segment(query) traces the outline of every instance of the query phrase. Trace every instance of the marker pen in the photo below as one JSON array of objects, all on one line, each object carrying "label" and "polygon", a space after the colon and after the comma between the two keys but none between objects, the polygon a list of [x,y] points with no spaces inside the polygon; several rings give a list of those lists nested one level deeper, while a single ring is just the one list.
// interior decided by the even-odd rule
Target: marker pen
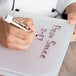
[{"label": "marker pen", "polygon": [[29,26],[22,23],[14,18],[10,15],[6,15],[4,18],[5,21],[12,24],[17,27],[27,32],[31,32],[32,31],[30,27]]}]

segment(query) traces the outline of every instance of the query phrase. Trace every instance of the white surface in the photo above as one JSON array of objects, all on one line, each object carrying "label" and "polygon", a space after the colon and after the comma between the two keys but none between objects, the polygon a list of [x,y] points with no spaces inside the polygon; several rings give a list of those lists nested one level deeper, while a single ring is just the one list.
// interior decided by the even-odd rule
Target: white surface
[{"label": "white surface", "polygon": [[[19,73],[23,75],[24,76],[50,76],[50,75],[53,76],[57,76],[61,65],[68,47],[70,40],[74,27],[75,26],[69,26],[69,23],[68,25],[67,21],[59,19],[50,18],[46,17],[37,17],[26,14],[24,15],[25,14],[21,14],[26,17],[26,16],[29,17],[33,18],[36,30],[36,33],[39,34],[43,31],[41,31],[41,28],[46,29],[47,29],[47,31],[43,33],[44,37],[43,41],[38,40],[36,36],[34,40],[34,41],[30,47],[27,51],[9,51],[8,49],[1,47],[0,48],[0,67],[9,71],[14,71]],[[54,46],[50,43],[49,47],[47,51],[46,49],[47,53],[46,55],[45,53],[45,58],[41,58],[40,55],[41,55],[45,45],[46,45],[46,44],[48,40],[51,42],[51,41],[55,41],[57,43]],[[53,29],[54,27],[56,30],[55,32],[53,37],[51,38],[48,37],[51,29]],[[55,26],[52,25],[57,25],[61,26],[61,29],[57,30],[59,29],[56,29]]]}]

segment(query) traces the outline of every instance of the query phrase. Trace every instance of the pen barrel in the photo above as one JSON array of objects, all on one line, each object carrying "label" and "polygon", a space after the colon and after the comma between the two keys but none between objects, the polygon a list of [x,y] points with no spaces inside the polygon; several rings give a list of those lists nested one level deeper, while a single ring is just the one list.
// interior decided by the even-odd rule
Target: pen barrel
[{"label": "pen barrel", "polygon": [[32,31],[31,28],[26,25],[22,23],[19,24],[13,21],[11,21],[12,24],[21,29],[25,31],[26,32],[31,32]]},{"label": "pen barrel", "polygon": [[29,26],[22,23],[14,18],[10,15],[6,15],[4,19],[4,21],[5,21],[12,24],[17,27],[27,32],[31,32],[32,31],[30,27]]}]

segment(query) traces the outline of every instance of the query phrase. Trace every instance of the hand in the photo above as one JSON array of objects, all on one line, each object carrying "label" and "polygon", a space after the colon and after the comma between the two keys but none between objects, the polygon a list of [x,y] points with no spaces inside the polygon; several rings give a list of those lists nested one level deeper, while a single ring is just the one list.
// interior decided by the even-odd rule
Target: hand
[{"label": "hand", "polygon": [[[69,13],[68,16],[68,20],[70,24],[76,24],[76,12],[74,13]],[[73,33],[73,35],[71,41],[71,42],[76,41],[76,26]]]},{"label": "hand", "polygon": [[35,31],[32,19],[27,18],[17,17],[16,19],[23,22],[23,23],[27,25],[31,28],[32,32],[28,33],[30,32],[26,32],[23,30],[18,28],[13,25],[6,22],[1,18],[0,19],[0,43],[4,46],[10,49],[20,50],[24,50],[28,49],[33,40]]}]

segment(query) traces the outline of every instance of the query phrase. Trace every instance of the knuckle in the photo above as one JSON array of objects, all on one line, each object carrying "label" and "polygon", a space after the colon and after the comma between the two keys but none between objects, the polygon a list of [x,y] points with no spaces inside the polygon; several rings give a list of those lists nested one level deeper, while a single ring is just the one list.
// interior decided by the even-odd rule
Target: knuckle
[{"label": "knuckle", "polygon": [[8,42],[9,42],[11,38],[9,37],[11,36],[7,35],[6,40]]},{"label": "knuckle", "polygon": [[11,35],[7,35],[6,40],[7,43],[12,43],[13,41],[13,39]]},{"label": "knuckle", "polygon": [[11,49],[11,44],[10,43],[6,43],[6,47],[10,49]]}]

